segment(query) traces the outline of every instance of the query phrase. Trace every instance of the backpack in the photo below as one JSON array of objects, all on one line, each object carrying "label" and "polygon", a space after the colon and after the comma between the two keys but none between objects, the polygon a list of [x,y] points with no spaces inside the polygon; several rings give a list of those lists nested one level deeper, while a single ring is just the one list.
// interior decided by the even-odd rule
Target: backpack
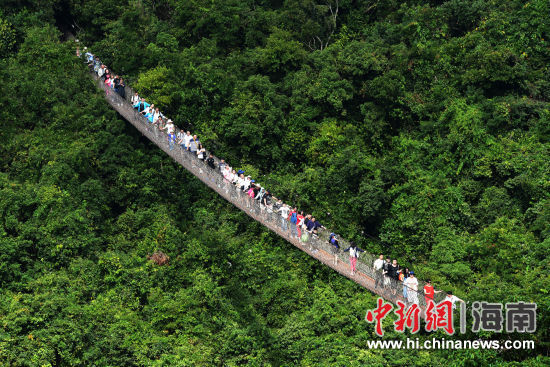
[{"label": "backpack", "polygon": [[297,224],[297,213],[295,212],[294,211],[291,215],[290,222],[293,224]]}]

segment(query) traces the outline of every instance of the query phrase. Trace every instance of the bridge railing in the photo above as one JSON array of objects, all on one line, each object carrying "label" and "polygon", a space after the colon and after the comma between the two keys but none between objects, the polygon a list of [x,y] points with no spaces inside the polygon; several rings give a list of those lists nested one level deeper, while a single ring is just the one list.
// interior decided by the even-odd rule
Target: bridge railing
[{"label": "bridge railing", "polygon": [[[210,167],[194,153],[187,151],[175,142],[170,142],[167,134],[149,121],[133,107],[129,101],[133,92],[131,88],[126,87],[126,100],[111,88],[107,86],[93,74],[98,85],[105,93],[106,99],[118,112],[144,135],[163,150],[176,161],[224,198],[232,203],[254,219],[258,221],[297,247],[377,294],[394,303],[400,301],[407,303],[404,293],[403,282],[382,275],[382,272],[373,270],[373,264],[377,257],[365,251],[361,253],[356,265],[357,274],[352,276],[345,264],[349,264],[348,254],[341,251],[349,246],[349,242],[339,237],[340,251],[333,253],[333,247],[328,241],[330,231],[326,229],[318,229],[318,236],[311,236],[304,242],[301,237],[303,231],[257,200],[251,198],[225,179],[219,170]],[[413,296],[408,299],[409,303],[414,302],[416,298],[420,307],[424,309],[426,305],[423,289],[425,282],[418,280],[418,291],[408,288],[406,294]],[[441,292],[435,295],[434,300],[437,303],[445,298],[445,293]],[[334,263],[334,256],[338,257],[338,263]]]}]

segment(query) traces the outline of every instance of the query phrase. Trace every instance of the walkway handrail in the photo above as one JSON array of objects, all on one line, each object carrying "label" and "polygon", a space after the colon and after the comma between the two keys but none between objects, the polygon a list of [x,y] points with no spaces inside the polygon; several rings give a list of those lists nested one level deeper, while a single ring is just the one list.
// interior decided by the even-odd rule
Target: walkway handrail
[{"label": "walkway handrail", "polygon": [[[92,73],[99,87],[105,91],[105,97],[110,105],[122,116],[151,141],[164,151],[173,159],[198,178],[204,183],[238,208],[301,250],[364,287],[394,304],[398,301],[408,303],[404,297],[403,282],[382,275],[381,271],[373,270],[373,264],[377,257],[365,251],[360,256],[357,262],[357,271],[354,276],[350,275],[347,257],[342,250],[349,247],[349,242],[339,237],[340,250],[337,254],[338,260],[335,265],[333,247],[328,241],[330,230],[318,228],[318,236],[309,236],[307,243],[302,242],[296,232],[293,224],[257,201],[251,198],[226,180],[218,169],[212,169],[194,153],[184,150],[179,144],[169,143],[168,135],[150,122],[132,106],[129,100],[133,94],[132,89],[126,86],[126,100],[99,79],[96,74]],[[407,294],[416,294],[412,301],[425,310],[426,302],[423,291],[425,282],[418,280],[418,292],[408,287]],[[438,303],[446,297],[445,292],[435,293],[434,302]],[[301,229],[295,228],[299,235]],[[216,164],[220,160],[215,158]]]}]

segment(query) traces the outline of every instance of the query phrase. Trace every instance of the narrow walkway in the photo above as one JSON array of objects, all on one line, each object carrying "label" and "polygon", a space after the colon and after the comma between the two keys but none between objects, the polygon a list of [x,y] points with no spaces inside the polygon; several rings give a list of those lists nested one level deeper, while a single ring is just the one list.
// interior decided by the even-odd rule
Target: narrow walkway
[{"label": "narrow walkway", "polygon": [[[291,234],[289,222],[286,230],[281,229],[281,217],[277,214],[267,210],[225,181],[218,170],[213,170],[193,154],[182,149],[177,145],[170,147],[167,136],[134,109],[131,104],[101,82],[96,80],[98,85],[105,93],[105,97],[110,105],[145,136],[172,158],[208,186],[245,213],[295,246],[317,260],[372,292],[395,304],[398,300],[404,302],[403,293],[403,286],[401,282],[392,282],[389,288],[375,287],[374,274],[372,267],[375,256],[364,251],[357,263],[357,273],[351,277],[349,261],[346,255],[340,250],[338,263],[334,265],[334,259],[328,239],[330,231],[326,230],[320,231],[318,239],[310,238],[308,243],[301,242],[295,232]],[[418,292],[419,306],[424,309],[425,303],[422,291],[425,282],[419,281]],[[344,239],[339,239],[341,248],[349,247]],[[445,297],[445,293],[439,293],[435,301],[438,302]],[[132,96],[132,91],[128,87],[127,96]]]}]

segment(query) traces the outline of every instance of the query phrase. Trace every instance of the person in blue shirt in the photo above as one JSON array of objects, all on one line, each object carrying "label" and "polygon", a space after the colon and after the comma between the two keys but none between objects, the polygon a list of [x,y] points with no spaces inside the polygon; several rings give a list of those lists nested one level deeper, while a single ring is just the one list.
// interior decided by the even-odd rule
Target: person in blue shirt
[{"label": "person in blue shirt", "polygon": [[145,113],[145,117],[149,120],[150,123],[154,123],[153,122],[155,111],[152,107],[154,105],[152,105],[147,113]]},{"label": "person in blue shirt", "polygon": [[146,102],[144,98],[140,98],[142,99],[132,107],[136,108],[139,111],[137,112],[143,113],[149,106],[150,108],[150,104]]},{"label": "person in blue shirt", "polygon": [[329,237],[329,242],[331,245],[331,250],[335,257],[334,258],[334,265],[337,265],[338,261],[338,254],[340,249],[336,234],[335,233],[331,233]]},{"label": "person in blue shirt", "polygon": [[85,54],[85,58],[87,62],[92,63],[94,60],[94,55],[88,51],[87,52],[87,47],[84,47]]},{"label": "person in blue shirt", "polygon": [[315,217],[312,217],[310,221],[306,223],[307,230],[310,234],[316,237],[317,235],[317,229],[320,228],[324,228],[316,219]]},{"label": "person in blue shirt", "polygon": [[[312,240],[308,243],[310,244],[309,249],[313,251],[312,243],[313,245],[313,239],[317,239],[317,229],[319,228],[323,228],[323,226],[318,222],[317,222],[315,217],[312,217],[307,223],[306,225],[306,229],[309,234],[312,238]],[[309,214],[308,217],[310,216]]]},{"label": "person in blue shirt", "polygon": [[356,265],[358,256],[359,258],[359,253],[364,251],[356,246],[354,242],[350,242],[350,247],[349,247],[343,251],[345,252],[349,251],[351,272],[350,276],[354,276],[356,271]]}]

